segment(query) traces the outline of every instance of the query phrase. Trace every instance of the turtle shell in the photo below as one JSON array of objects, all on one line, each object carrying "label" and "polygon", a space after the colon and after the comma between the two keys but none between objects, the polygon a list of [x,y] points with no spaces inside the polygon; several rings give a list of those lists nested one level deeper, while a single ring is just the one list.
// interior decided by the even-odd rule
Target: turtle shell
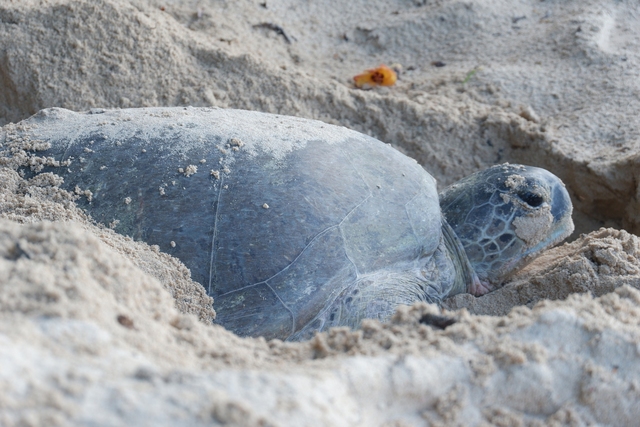
[{"label": "turtle shell", "polygon": [[404,269],[433,254],[441,239],[441,217],[435,180],[414,160],[378,140],[351,130],[317,121],[247,111],[209,108],[149,108],[141,109],[105,110],[77,113],[62,109],[46,109],[22,123],[25,136],[52,144],[43,155],[72,163],[52,170],[65,178],[63,187],[91,197],[81,197],[78,202],[97,221],[114,227],[118,232],[146,242],[180,259],[213,298],[218,322],[241,336],[260,336],[285,339],[304,327],[360,277],[380,269]]}]

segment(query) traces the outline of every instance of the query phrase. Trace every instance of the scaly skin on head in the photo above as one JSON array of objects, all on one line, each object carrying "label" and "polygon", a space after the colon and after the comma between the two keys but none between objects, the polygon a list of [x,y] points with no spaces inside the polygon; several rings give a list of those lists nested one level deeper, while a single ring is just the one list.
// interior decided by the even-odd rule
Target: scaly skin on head
[{"label": "scaly skin on head", "polygon": [[475,295],[481,295],[501,287],[509,276],[523,267],[543,250],[557,244],[571,234],[574,228],[571,218],[572,205],[567,191],[560,179],[546,170],[527,166],[502,164],[471,175],[440,192],[440,204],[445,219],[454,231],[462,244],[471,265],[479,280],[469,283],[469,292]]}]

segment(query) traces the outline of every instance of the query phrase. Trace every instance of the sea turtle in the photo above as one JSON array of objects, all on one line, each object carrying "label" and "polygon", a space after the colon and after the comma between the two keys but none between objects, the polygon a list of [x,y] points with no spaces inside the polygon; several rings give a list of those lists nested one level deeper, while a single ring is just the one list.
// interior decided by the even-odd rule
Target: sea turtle
[{"label": "sea turtle", "polygon": [[32,173],[52,172],[65,178],[62,186],[81,196],[77,202],[97,221],[110,225],[119,232],[154,245],[182,260],[213,298],[218,322],[239,335],[298,340],[338,324],[357,328],[363,318],[389,319],[398,305],[421,301],[436,302],[465,291],[479,296],[501,286],[507,277],[544,249],[558,243],[573,231],[571,200],[561,180],[540,168],[506,164],[479,171],[437,194],[435,180],[417,162],[376,139],[348,129],[306,119],[246,111],[211,108],[153,108],[91,111],[85,114],[54,108],[43,110],[0,136],[0,142],[40,140],[43,151],[31,153]]}]

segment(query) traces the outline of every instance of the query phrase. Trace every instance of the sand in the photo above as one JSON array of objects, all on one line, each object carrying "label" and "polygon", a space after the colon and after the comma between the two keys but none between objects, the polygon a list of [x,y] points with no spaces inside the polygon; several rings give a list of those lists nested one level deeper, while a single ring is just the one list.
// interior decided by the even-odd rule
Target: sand
[{"label": "sand", "polygon": [[[186,0],[5,0],[0,3],[0,126],[0,245],[0,426],[214,425],[635,425],[639,414],[640,270],[640,197],[640,118],[640,5],[631,1],[383,0],[338,2]],[[504,161],[547,167],[565,181],[575,204],[576,231],[569,243],[546,252],[502,289],[479,298],[461,294],[446,301],[444,313],[424,304],[400,310],[390,325],[367,321],[359,331],[334,330],[303,343],[242,339],[212,324],[211,300],[178,260],[93,223],[49,175],[27,181],[16,172],[21,158],[7,157],[7,138],[16,123],[43,108],[89,109],[181,105],[231,107],[306,117],[342,125],[375,136],[418,160],[444,186],[471,172]],[[404,70],[395,86],[364,91],[353,88],[351,76],[382,63],[400,63]],[[433,319],[435,313],[456,321],[442,330]]]}]

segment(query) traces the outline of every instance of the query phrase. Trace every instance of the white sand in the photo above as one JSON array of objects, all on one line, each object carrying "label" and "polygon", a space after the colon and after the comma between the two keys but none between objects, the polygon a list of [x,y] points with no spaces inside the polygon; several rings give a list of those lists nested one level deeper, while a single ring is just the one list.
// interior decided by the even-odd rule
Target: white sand
[{"label": "white sand", "polygon": [[[576,206],[577,233],[592,233],[544,254],[504,288],[481,298],[461,294],[446,303],[457,323],[440,331],[417,321],[436,309],[419,305],[399,312],[392,326],[369,322],[358,332],[335,330],[306,343],[292,344],[239,338],[209,323],[211,301],[177,260],[94,225],[49,178],[26,181],[0,159],[0,426],[110,425],[636,425],[640,412],[640,348],[640,240],[633,233],[640,233],[640,118],[640,5],[634,1],[444,0],[265,1],[184,0],[5,0],[0,3],[0,125],[19,121],[47,106],[74,109],[185,105],[243,108],[319,119],[368,133],[417,158],[444,186],[477,169],[508,160],[549,168],[566,182]],[[352,88],[351,76],[382,63],[401,63],[405,70],[396,86],[365,91]],[[286,37],[260,24],[279,24]],[[0,145],[11,128],[11,124],[0,131]],[[600,229],[604,225],[628,230]]]}]

